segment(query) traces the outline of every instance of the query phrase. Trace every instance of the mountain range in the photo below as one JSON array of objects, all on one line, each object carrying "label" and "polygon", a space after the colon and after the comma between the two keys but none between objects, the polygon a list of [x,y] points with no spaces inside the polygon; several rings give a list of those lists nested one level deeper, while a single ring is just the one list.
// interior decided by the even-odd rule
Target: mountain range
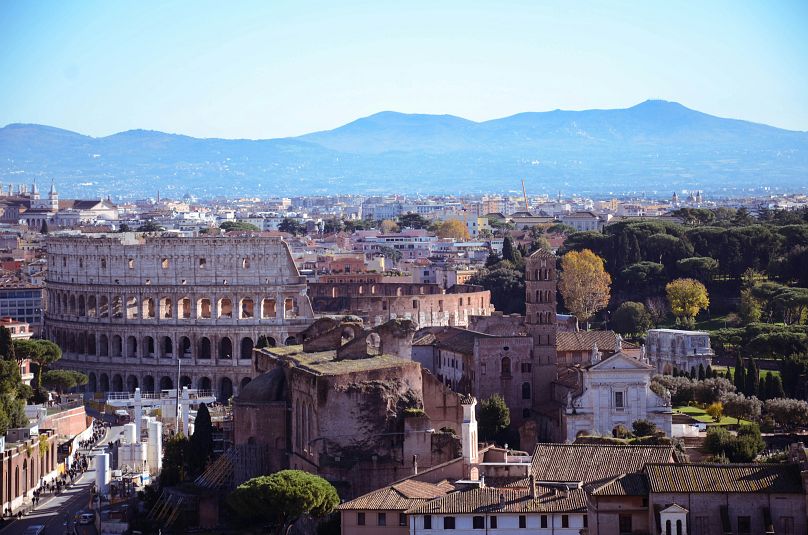
[{"label": "mountain range", "polygon": [[381,112],[334,129],[295,137],[263,140],[197,138],[146,130],[134,130],[97,138],[48,126],[12,123],[0,129],[0,181],[7,183],[55,182],[66,197],[142,198],[160,193],[177,198],[187,192],[201,197],[312,194],[456,193],[506,192],[519,189],[524,178],[530,193],[577,193],[598,196],[618,194],[659,193],[698,189],[717,195],[736,195],[765,186],[786,191],[804,191],[808,186],[808,133],[708,115],[674,102],[650,100],[626,109],[529,112],[479,123],[451,115],[428,115]]}]

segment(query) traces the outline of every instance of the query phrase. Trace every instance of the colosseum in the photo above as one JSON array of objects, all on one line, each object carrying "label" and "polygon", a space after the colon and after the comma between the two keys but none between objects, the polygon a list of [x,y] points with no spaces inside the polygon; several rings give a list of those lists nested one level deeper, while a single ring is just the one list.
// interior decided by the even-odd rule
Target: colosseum
[{"label": "colosseum", "polygon": [[222,401],[234,394],[255,375],[251,351],[260,336],[266,336],[270,345],[297,344],[297,335],[314,320],[305,279],[299,275],[286,244],[280,238],[266,237],[233,238],[229,237],[148,237],[132,234],[119,234],[96,237],[53,237],[48,240],[47,304],[45,318],[45,335],[64,350],[60,366],[88,374],[90,391],[132,391],[139,386],[144,392],[173,388],[175,383],[213,391]]}]

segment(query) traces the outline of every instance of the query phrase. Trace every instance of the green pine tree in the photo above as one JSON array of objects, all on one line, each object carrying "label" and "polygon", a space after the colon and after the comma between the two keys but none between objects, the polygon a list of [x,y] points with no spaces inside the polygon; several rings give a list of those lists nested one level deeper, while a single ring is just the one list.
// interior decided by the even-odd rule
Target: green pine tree
[{"label": "green pine tree", "polygon": [[698,380],[702,381],[706,379],[707,377],[705,371],[705,369],[703,363],[700,363],[698,369]]},{"label": "green pine tree", "polygon": [[736,359],[736,363],[735,368],[733,375],[734,379],[734,384],[738,392],[745,392],[745,381],[746,375],[743,360],[739,355]]},{"label": "green pine tree", "polygon": [[748,397],[752,396],[756,396],[760,393],[759,370],[754,359],[750,359],[750,364],[746,371],[745,386],[744,392]]}]

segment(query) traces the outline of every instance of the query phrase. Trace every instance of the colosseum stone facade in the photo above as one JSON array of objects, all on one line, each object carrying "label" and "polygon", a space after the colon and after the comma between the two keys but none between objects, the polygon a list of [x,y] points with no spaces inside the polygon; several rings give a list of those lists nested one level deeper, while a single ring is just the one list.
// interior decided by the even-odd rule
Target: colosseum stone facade
[{"label": "colosseum stone facade", "polygon": [[61,367],[81,371],[89,376],[88,391],[132,391],[137,387],[146,392],[174,388],[178,377],[181,385],[214,391],[221,400],[227,399],[253,378],[252,349],[261,335],[267,336],[271,346],[297,343],[296,335],[314,321],[305,279],[299,275],[286,245],[280,238],[266,237],[233,238],[229,237],[146,237],[132,233],[97,237],[54,237],[47,240],[48,264],[45,334],[63,349]]}]

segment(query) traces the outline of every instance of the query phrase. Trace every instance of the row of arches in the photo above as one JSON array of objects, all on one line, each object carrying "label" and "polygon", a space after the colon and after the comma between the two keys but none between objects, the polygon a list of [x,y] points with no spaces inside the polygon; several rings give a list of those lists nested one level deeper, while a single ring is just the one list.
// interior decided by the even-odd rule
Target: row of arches
[{"label": "row of arches", "polygon": [[[15,498],[27,494],[31,491],[37,489],[42,478],[56,469],[56,449],[50,440],[45,443],[44,451],[39,452],[39,445],[35,446],[38,454],[28,456],[19,454],[14,471],[14,476],[4,477],[5,486],[1,503],[11,502]],[[10,473],[13,459],[9,456],[8,463],[8,469]],[[23,462],[18,462],[21,457]]]},{"label": "row of arches", "polygon": [[140,297],[133,295],[98,296],[51,290],[48,295],[48,310],[50,314],[68,315],[82,318],[147,319],[165,320],[219,319],[280,319],[297,317],[299,313],[298,298],[293,296],[279,296],[262,298],[250,297],[231,298],[231,297],[193,299],[187,296],[176,299],[168,296],[158,297]]},{"label": "row of arches", "polygon": [[[149,393],[175,389],[176,376],[163,375],[159,377],[149,374],[139,377],[134,374],[124,374],[116,373],[112,374],[104,372],[89,372],[87,390],[91,392],[125,392],[134,393],[135,389],[140,388],[142,393]],[[219,402],[225,402],[235,394],[234,384],[238,384],[240,388],[244,388],[251,381],[251,377],[244,377],[236,383],[229,377],[220,377],[215,385],[209,376],[200,376],[194,382],[189,375],[182,375],[179,379],[179,388],[187,387],[201,390],[214,392]]]},{"label": "row of arches", "polygon": [[[242,337],[236,346],[230,336],[213,337],[203,336],[193,338],[188,336],[175,337],[167,335],[163,336],[109,335],[83,331],[75,332],[64,329],[51,329],[50,337],[64,352],[102,357],[155,358],[185,358],[210,359],[214,357],[221,359],[251,359],[255,341],[249,336]],[[284,341],[285,346],[297,344],[296,336],[289,336]],[[278,346],[276,339],[270,336],[266,338],[266,346]]]}]

